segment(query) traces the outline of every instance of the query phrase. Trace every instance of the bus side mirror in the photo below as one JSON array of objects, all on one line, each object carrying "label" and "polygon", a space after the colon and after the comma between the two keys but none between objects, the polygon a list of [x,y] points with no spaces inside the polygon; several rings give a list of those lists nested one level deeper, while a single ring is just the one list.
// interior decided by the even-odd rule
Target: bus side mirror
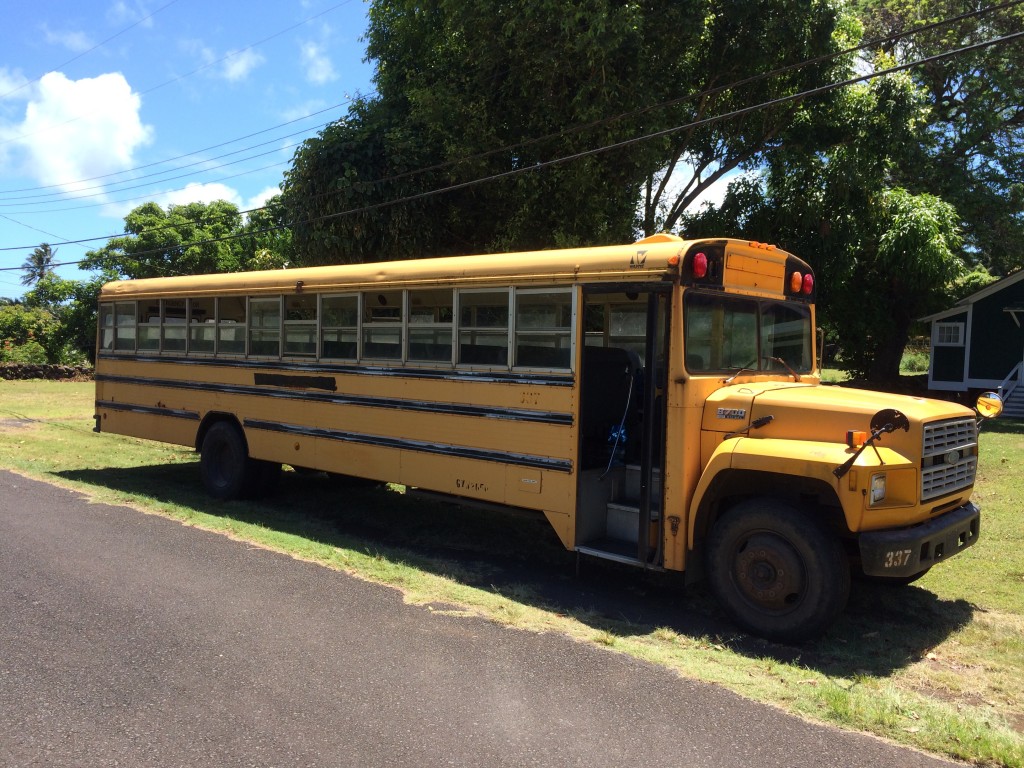
[{"label": "bus side mirror", "polygon": [[976,411],[981,418],[987,419],[997,417],[1002,413],[1003,407],[1003,402],[1001,397],[995,392],[987,392],[979,395],[976,405]]}]

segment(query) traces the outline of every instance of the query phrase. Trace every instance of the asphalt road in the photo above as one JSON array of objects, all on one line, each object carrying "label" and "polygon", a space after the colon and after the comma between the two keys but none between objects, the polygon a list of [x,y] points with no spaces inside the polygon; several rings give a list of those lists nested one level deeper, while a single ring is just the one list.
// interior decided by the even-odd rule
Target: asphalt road
[{"label": "asphalt road", "polygon": [[553,635],[538,635],[404,604],[396,591],[135,510],[89,503],[66,491],[0,470],[0,766],[577,766],[798,767],[805,766],[950,766],[945,762],[868,737],[807,723],[710,685],[683,680],[663,669]]}]

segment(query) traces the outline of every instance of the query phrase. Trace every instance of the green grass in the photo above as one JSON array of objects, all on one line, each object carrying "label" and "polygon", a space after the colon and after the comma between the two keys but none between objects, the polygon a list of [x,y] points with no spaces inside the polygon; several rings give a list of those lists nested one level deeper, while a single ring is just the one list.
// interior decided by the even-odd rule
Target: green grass
[{"label": "green grass", "polygon": [[616,653],[625,653],[810,718],[876,734],[940,754],[986,764],[1024,767],[1024,705],[1019,682],[1024,679],[1024,532],[1019,520],[1024,480],[1017,463],[1024,452],[1024,425],[1000,422],[984,426],[976,499],[984,508],[980,543],[904,590],[858,584],[846,613],[821,641],[798,647],[775,645],[735,632],[701,588],[683,590],[674,579],[585,559],[577,578],[575,556],[564,551],[541,515],[473,509],[419,498],[392,490],[338,489],[325,478],[286,472],[278,496],[264,503],[214,502],[199,491],[197,459],[190,450],[117,436],[92,434],[92,385],[51,382],[3,382],[0,386],[0,466],[82,491],[97,500],[123,503],[399,588],[408,602],[443,615],[474,615],[524,630],[558,632]]}]

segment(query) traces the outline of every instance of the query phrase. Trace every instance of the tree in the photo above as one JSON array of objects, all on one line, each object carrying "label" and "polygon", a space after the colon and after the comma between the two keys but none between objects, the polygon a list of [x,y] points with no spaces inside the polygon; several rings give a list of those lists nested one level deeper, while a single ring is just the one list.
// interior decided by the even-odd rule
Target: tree
[{"label": "tree", "polygon": [[[979,263],[1000,275],[1024,266],[1024,114],[1024,70],[1018,65],[1024,56],[1024,44],[1018,41],[1009,44],[987,47],[911,69],[911,76],[923,95],[928,111],[928,130],[917,144],[911,157],[894,169],[893,181],[909,190],[937,195],[956,207],[964,234],[962,254],[970,263]],[[906,37],[879,49],[899,63],[917,60],[1018,31],[1024,21],[1024,7],[1018,6]],[[953,0],[860,0],[860,11],[868,38],[881,38],[917,27],[926,22],[957,16],[972,7]]]},{"label": "tree", "polygon": [[923,118],[922,95],[907,75],[894,75],[847,90],[812,122],[795,126],[783,147],[770,155],[763,174],[733,182],[721,206],[708,208],[686,219],[686,230],[694,236],[733,232],[743,237],[774,242],[807,258],[818,273],[819,322],[842,347],[842,365],[853,374],[888,382],[898,378],[900,360],[914,319],[945,306],[955,281],[965,274],[956,209],[933,194],[916,194],[893,183],[895,171],[929,128]]},{"label": "tree", "polygon": [[208,203],[195,202],[184,205],[169,205],[166,211],[153,201],[133,209],[125,218],[126,235],[113,238],[102,248],[88,252],[81,265],[84,270],[101,270],[118,278],[139,278],[237,271],[244,268],[244,248],[239,236],[242,230],[242,218],[236,206],[224,200]]},{"label": "tree", "polygon": [[21,279],[22,285],[29,286],[34,285],[47,275],[52,273],[56,252],[48,243],[43,243],[35,248],[27,258],[22,267],[25,273]]},{"label": "tree", "polygon": [[[377,0],[371,4],[367,55],[375,64],[376,96],[355,100],[346,116],[300,146],[282,187],[282,202],[293,228],[297,259],[302,263],[430,256],[476,251],[541,248],[624,241],[674,222],[686,204],[731,167],[755,162],[804,108],[799,105],[780,106],[736,122],[714,123],[605,151],[597,150],[802,89],[844,70],[848,62],[823,63],[767,78],[740,90],[708,90],[844,47],[853,27],[838,5],[818,0],[777,0],[683,3],[661,0],[624,4],[601,0],[530,0],[512,5],[503,0]],[[692,165],[691,179],[678,182],[684,161]]]},{"label": "tree", "polygon": [[62,279],[54,275],[48,275],[26,294],[24,303],[27,308],[47,313],[55,321],[53,326],[41,341],[51,362],[66,364],[84,363],[95,359],[95,354],[98,298],[100,290],[108,278],[101,275],[88,280],[78,281]]}]

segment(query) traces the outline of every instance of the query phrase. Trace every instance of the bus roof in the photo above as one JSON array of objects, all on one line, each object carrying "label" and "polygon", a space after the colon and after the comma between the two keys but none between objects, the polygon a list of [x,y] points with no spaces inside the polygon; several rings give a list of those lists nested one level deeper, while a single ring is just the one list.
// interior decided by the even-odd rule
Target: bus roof
[{"label": "bus roof", "polygon": [[689,248],[700,242],[727,244],[731,249],[752,250],[760,257],[783,262],[791,255],[778,249],[754,251],[754,243],[721,238],[688,241],[674,235],[660,234],[630,244],[609,246],[483,255],[414,259],[251,272],[241,272],[117,281],[103,285],[100,298],[106,300],[167,296],[238,295],[272,295],[302,291],[319,292],[341,292],[390,287],[471,286],[534,283],[550,284],[584,282],[645,282],[671,280],[679,275],[679,264]]}]

